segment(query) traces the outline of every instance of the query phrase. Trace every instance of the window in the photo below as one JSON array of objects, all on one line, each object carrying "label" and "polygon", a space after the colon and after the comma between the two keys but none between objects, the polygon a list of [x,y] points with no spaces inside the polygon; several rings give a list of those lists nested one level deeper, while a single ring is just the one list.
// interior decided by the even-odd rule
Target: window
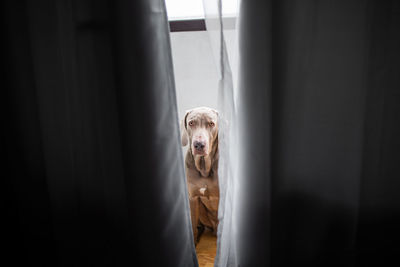
[{"label": "window", "polygon": [[[203,0],[165,0],[169,21],[183,20],[187,20],[204,19],[205,17],[204,13]],[[232,17],[236,16],[238,8],[238,0],[223,0],[223,17]]]},{"label": "window", "polygon": [[204,19],[204,15],[203,0],[166,0],[166,5],[169,21],[179,20]]}]

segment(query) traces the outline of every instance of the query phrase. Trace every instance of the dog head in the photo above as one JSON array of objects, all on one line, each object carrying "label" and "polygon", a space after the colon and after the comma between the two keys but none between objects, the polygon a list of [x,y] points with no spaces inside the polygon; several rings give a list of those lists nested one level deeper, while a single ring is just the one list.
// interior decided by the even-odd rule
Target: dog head
[{"label": "dog head", "polygon": [[181,124],[181,135],[182,145],[186,146],[189,142],[193,156],[199,155],[200,156],[208,156],[211,151],[213,151],[218,135],[218,112],[213,109],[205,107],[200,107],[187,111],[183,120]]}]

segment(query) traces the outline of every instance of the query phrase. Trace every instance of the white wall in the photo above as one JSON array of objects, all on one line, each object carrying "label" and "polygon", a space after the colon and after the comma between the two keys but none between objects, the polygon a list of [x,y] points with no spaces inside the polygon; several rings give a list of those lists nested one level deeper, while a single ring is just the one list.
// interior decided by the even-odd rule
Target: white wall
[{"label": "white wall", "polygon": [[217,108],[217,102],[218,76],[215,62],[212,51],[208,32],[204,31],[195,31],[193,32],[175,32],[171,33],[171,41],[174,69],[176,88],[178,106],[179,118],[182,119],[186,110],[200,106],[205,106]]},{"label": "white wall", "polygon": [[[186,110],[200,106],[206,106],[217,109],[218,79],[217,65],[218,63],[213,51],[209,33],[205,31],[195,31],[193,32],[175,32],[171,33],[171,41],[174,69],[177,96],[179,117],[181,119],[184,115]],[[235,72],[236,66],[234,51],[235,37],[235,30],[224,31],[227,50],[229,55],[230,63],[233,72]],[[220,47],[214,48],[214,50]]]}]

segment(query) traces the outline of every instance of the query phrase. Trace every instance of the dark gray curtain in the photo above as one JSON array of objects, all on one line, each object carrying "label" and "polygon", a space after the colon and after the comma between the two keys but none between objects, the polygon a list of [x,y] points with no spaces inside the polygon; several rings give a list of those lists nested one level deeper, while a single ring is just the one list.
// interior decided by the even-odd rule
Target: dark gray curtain
[{"label": "dark gray curtain", "polygon": [[230,249],[223,249],[221,257],[228,257],[228,266],[400,266],[400,260],[400,79],[400,2],[396,1],[264,1],[242,1],[239,18],[239,78],[237,112],[238,132],[238,154],[238,170],[235,190],[232,227]]},{"label": "dark gray curtain", "polygon": [[182,155],[180,145],[176,101],[169,40],[168,24],[163,0],[97,1],[50,0],[46,1],[2,1],[3,68],[2,86],[5,90],[2,99],[3,119],[2,144],[3,164],[2,173],[4,213],[3,218],[3,261],[12,266],[197,266],[192,236]]}]

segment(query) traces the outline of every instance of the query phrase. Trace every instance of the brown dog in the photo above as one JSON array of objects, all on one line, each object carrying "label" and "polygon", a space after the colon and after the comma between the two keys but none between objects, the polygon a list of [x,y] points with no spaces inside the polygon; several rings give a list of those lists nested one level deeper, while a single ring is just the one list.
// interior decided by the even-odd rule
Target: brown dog
[{"label": "brown dog", "polygon": [[212,108],[201,107],[187,111],[181,125],[182,136],[182,145],[185,146],[189,143],[189,147],[186,154],[185,163],[190,204],[192,225],[195,243],[199,241],[200,236],[206,226],[210,228],[216,235],[218,223],[218,207],[219,197],[218,174],[218,161],[219,157],[218,150],[218,112]]}]

